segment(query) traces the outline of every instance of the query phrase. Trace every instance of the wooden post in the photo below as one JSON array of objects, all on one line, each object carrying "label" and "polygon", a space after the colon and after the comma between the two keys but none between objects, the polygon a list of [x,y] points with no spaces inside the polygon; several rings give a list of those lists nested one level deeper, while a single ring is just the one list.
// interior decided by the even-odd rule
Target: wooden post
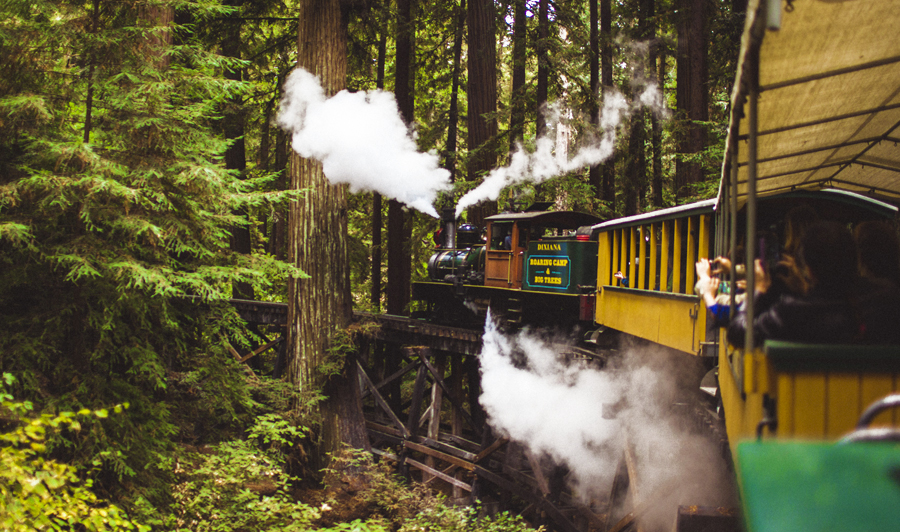
[{"label": "wooden post", "polygon": [[[437,441],[439,438],[440,422],[440,418],[442,402],[442,391],[441,382],[436,379],[432,387],[431,394],[431,404],[429,412],[430,414],[428,422],[428,438]],[[436,355],[435,368],[440,375],[443,375],[446,367],[446,357],[443,355]],[[433,468],[435,466],[433,457],[429,456],[426,459],[426,465]],[[427,474],[423,476],[423,481],[429,480],[431,476]]]}]

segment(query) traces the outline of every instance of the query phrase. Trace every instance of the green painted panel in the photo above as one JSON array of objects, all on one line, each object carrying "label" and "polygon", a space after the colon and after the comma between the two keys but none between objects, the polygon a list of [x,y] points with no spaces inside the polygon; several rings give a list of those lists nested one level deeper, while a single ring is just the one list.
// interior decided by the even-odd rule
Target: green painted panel
[{"label": "green painted panel", "polygon": [[850,531],[900,530],[900,445],[888,443],[861,443],[849,444],[782,442],[744,442],[737,446],[738,473],[744,509],[744,518],[749,532]]},{"label": "green painted panel", "polygon": [[584,292],[578,287],[597,286],[597,241],[555,240],[546,239],[529,242],[528,249],[525,258],[525,272],[523,289],[530,291],[546,291],[576,294]]}]

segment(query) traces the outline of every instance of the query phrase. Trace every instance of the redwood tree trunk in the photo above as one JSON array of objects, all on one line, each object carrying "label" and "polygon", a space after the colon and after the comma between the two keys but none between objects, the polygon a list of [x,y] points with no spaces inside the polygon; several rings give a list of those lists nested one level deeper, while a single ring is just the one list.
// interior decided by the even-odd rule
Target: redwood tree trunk
[{"label": "redwood tree trunk", "polygon": [[[477,180],[496,165],[496,152],[493,144],[497,134],[497,122],[495,117],[497,100],[497,84],[496,61],[495,13],[493,0],[469,0],[467,14],[469,32],[467,97],[468,101],[468,144],[470,153],[468,169],[468,180]],[[481,227],[485,224],[483,219],[496,211],[496,202],[486,202],[469,210],[469,222]]]},{"label": "redwood tree trunk", "polygon": [[527,13],[525,0],[514,0],[513,50],[511,99],[510,106],[511,111],[509,131],[510,141],[510,152],[514,151],[518,143],[523,142],[526,110],[525,100],[527,32]]},{"label": "redwood tree trunk", "polygon": [[679,118],[685,121],[685,126],[679,129],[684,132],[678,141],[677,150],[680,156],[676,160],[676,177],[675,190],[676,200],[690,195],[692,185],[701,181],[703,177],[701,164],[694,162],[684,161],[685,157],[701,152],[706,147],[707,139],[706,130],[700,122],[708,121],[708,66],[706,29],[708,16],[707,0],[679,0],[679,13],[677,22],[678,38],[677,63],[677,91],[676,96]]},{"label": "redwood tree trunk", "polygon": [[[613,88],[612,42],[611,25],[611,0],[600,0],[601,65],[601,82],[603,89],[604,98]],[[615,198],[615,151],[602,166],[602,185],[601,200],[607,203],[612,214],[616,212]]]},{"label": "redwood tree trunk", "polygon": [[[410,250],[411,228],[411,215],[403,209],[401,204],[395,200],[390,200],[388,210],[388,268],[387,313],[397,315],[405,314],[410,300],[411,272],[411,255]],[[414,122],[414,37],[415,33],[413,12],[415,0],[397,0],[398,14],[396,49],[395,94],[402,119],[408,125]]]},{"label": "redwood tree trunk", "polygon": [[[356,448],[368,448],[355,365],[349,360],[343,365],[342,374],[325,381],[318,369],[325,360],[335,332],[347,325],[351,317],[350,272],[348,256],[347,186],[332,186],[325,177],[320,163],[291,153],[291,188],[308,190],[307,194],[291,205],[289,219],[289,260],[309,275],[308,279],[290,279],[288,289],[288,321],[289,377],[303,392],[321,388],[329,398],[319,406],[323,421],[320,451],[327,452],[337,450],[342,442]],[[345,25],[342,20],[339,0],[301,0],[298,9],[298,65],[319,76],[326,94],[332,95],[344,88],[347,66]]]}]

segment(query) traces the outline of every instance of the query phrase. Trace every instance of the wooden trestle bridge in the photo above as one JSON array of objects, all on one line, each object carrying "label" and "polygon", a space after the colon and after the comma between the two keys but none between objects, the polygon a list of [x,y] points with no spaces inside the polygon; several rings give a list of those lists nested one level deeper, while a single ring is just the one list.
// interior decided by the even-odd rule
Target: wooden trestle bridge
[{"label": "wooden trestle bridge", "polygon": [[[373,453],[396,464],[400,473],[446,494],[456,504],[470,504],[478,500],[487,510],[509,510],[524,516],[530,523],[561,532],[616,532],[638,528],[639,516],[652,508],[651,500],[639,499],[633,452],[629,447],[622,457],[609,497],[587,502],[575,499],[565,488],[565,470],[518,444],[493,434],[479,405],[480,379],[477,356],[481,347],[481,331],[438,325],[406,317],[354,313],[354,322],[376,324],[359,328],[364,331],[357,358],[365,417]],[[249,364],[259,355],[273,349],[276,357],[274,376],[278,378],[284,365],[287,304],[241,300],[230,300],[241,316],[258,331],[265,328],[276,337],[244,353],[232,351],[236,359]],[[738,530],[723,525],[721,508],[680,507],[677,530],[707,530],[712,522],[717,530]],[[602,358],[603,354],[561,345],[559,350],[574,357]],[[405,375],[415,373],[410,392],[408,379],[401,390]]]}]

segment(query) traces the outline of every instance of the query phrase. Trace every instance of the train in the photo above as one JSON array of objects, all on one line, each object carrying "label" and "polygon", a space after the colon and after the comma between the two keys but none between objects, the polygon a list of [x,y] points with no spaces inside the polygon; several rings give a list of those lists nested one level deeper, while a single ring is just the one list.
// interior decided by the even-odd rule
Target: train
[{"label": "train", "polygon": [[[834,481],[834,489],[870,493],[896,477],[900,455],[897,447],[868,451],[835,442],[853,433],[869,405],[900,391],[900,346],[814,345],[770,341],[755,349],[751,332],[742,347],[728,344],[723,330],[715,328],[700,298],[693,292],[696,260],[722,255],[738,264],[737,248],[743,248],[748,294],[754,291],[753,259],[759,255],[762,235],[782,235],[784,213],[800,204],[810,205],[820,216],[850,226],[865,220],[885,220],[897,226],[900,201],[900,46],[893,23],[900,13],[894,0],[749,0],[730,109],[730,120],[718,194],[715,198],[630,217],[602,220],[581,213],[540,211],[500,214],[487,218],[485,235],[469,227],[472,236],[460,247],[450,239],[442,243],[429,263],[429,281],[414,284],[413,297],[424,302],[430,313],[461,321],[482,317],[488,307],[511,327],[525,324],[567,326],[595,341],[611,334],[631,336],[701,360],[710,371],[741,489],[746,523],[751,530],[777,530],[780,523],[855,518],[858,530],[874,522],[900,523],[900,500],[896,493],[878,493],[880,504],[859,503],[860,497],[832,498],[825,509],[811,497],[787,497],[797,489]],[[899,440],[900,408],[887,408],[867,418],[865,423],[883,427],[877,438]],[[846,475],[825,476],[841,460],[873,475],[849,485]]]}]

